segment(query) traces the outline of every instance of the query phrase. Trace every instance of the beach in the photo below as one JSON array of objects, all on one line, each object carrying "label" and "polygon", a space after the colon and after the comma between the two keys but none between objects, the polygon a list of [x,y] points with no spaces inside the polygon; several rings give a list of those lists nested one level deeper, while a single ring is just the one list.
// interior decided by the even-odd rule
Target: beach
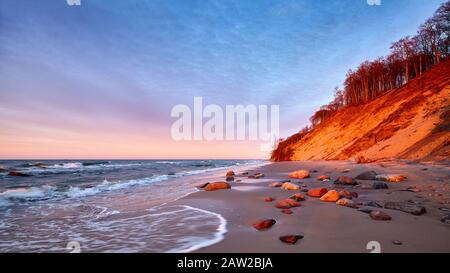
[{"label": "beach", "polygon": [[[450,211],[450,185],[448,164],[411,162],[394,160],[363,164],[357,164],[350,161],[293,161],[289,162],[249,161],[180,160],[160,161],[145,161],[45,162],[39,164],[8,161],[5,165],[19,170],[30,177],[13,177],[4,172],[2,178],[4,188],[0,194],[0,252],[72,252],[71,245],[80,245],[79,252],[161,252],[178,253],[197,252],[201,253],[338,252],[369,252],[373,250],[383,252],[450,252],[450,221],[440,221]],[[308,196],[307,190],[319,187],[349,193],[353,207],[343,206]],[[367,171],[374,171],[379,174],[399,174],[407,178],[400,182],[352,179],[358,185],[340,185],[333,182],[340,176],[353,178]],[[303,194],[305,199],[298,202],[300,206],[290,208],[287,215],[275,204],[295,194]],[[397,210],[381,208],[391,201],[407,204],[413,208],[424,208],[417,215]],[[369,210],[386,212],[392,219],[384,221],[371,219]],[[253,225],[260,220],[276,220],[273,226],[265,230],[256,230]],[[298,170],[309,171],[309,178],[299,179],[288,178],[289,173]],[[207,191],[201,185],[215,182],[232,188]],[[284,243],[278,237],[287,235],[301,236],[295,244]],[[275,182],[280,186],[298,187],[297,191],[270,186]],[[233,181],[226,181],[226,173],[234,171]],[[388,188],[373,189],[374,184],[387,186]],[[323,181],[318,181],[317,176],[329,176]]]},{"label": "beach", "polygon": [[[236,173],[235,181],[229,182],[231,189],[212,191],[198,191],[174,202],[173,205],[187,205],[219,214],[226,220],[226,232],[223,239],[219,242],[197,250],[197,252],[319,252],[348,252],[367,253],[373,250],[370,241],[379,242],[380,252],[450,252],[450,225],[441,221],[441,218],[449,213],[450,189],[449,166],[445,164],[425,164],[397,161],[387,161],[368,164],[358,164],[348,161],[294,161],[267,164],[251,171],[263,173],[264,177],[257,179],[240,176]],[[288,179],[288,173],[300,169],[311,170],[311,177],[304,179],[291,179],[292,183],[300,185],[302,189],[321,187],[341,190],[346,189],[357,193],[358,197],[352,199],[356,203],[366,203],[372,200],[382,206],[388,201],[405,202],[426,208],[426,214],[416,215],[397,210],[358,205],[359,207],[382,211],[393,218],[388,221],[378,221],[371,218],[369,214],[354,208],[336,205],[335,202],[324,202],[316,198],[306,196],[300,207],[291,208],[293,214],[283,214],[280,209],[274,207],[276,201],[286,198],[302,191],[285,190],[268,186],[275,181],[282,181]],[[402,182],[386,182],[388,189],[370,189],[374,181],[366,180],[357,180],[359,185],[353,186],[334,185],[333,181],[339,176],[354,177],[365,171],[374,171],[380,174],[402,174],[408,178]],[[258,231],[251,225],[262,219],[273,219],[277,221],[270,229]],[[279,240],[279,236],[295,234],[305,236],[293,245],[284,243]],[[319,175],[330,175],[330,181],[319,181],[315,178]],[[210,181],[225,181],[225,171],[222,176],[210,178]],[[274,198],[274,202],[264,202],[265,196]],[[415,191],[405,191],[409,188]]]}]

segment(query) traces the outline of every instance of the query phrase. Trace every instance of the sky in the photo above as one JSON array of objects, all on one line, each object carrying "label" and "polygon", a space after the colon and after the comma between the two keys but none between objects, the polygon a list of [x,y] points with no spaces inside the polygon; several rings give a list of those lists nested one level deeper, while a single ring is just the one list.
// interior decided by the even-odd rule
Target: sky
[{"label": "sky", "polygon": [[321,1],[307,0],[290,1],[278,0],[129,0],[81,0],[80,6],[69,6],[65,0],[0,0],[0,159],[18,159],[83,158],[87,159],[220,158],[267,158],[270,153],[261,150],[259,141],[174,141],[169,130],[175,120],[170,114],[173,107],[179,104],[193,106],[194,96],[202,96],[204,104],[231,105],[280,105],[280,137],[287,137],[302,128],[317,108],[331,100],[335,86],[342,86],[346,72],[363,61],[387,54],[391,43],[407,35],[414,35],[420,24],[430,17],[444,0],[382,0],[379,6],[368,5],[366,0]]}]

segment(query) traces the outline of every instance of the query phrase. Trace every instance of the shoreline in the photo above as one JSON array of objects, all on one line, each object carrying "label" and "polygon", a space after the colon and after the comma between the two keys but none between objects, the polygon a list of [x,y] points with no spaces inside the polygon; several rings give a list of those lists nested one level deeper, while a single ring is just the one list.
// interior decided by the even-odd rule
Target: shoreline
[{"label": "shoreline", "polygon": [[[449,212],[438,208],[450,209],[450,188],[448,175],[450,168],[447,164],[430,164],[414,163],[389,160],[380,162],[359,165],[349,161],[307,161],[269,162],[258,167],[243,166],[252,170],[264,173],[265,177],[257,179],[237,177],[241,182],[229,182],[232,190],[220,190],[211,192],[201,191],[194,192],[169,203],[173,205],[184,205],[219,214],[227,221],[225,234],[223,239],[208,246],[199,248],[192,252],[210,252],[359,252],[366,253],[371,251],[366,248],[369,242],[376,241],[380,243],[382,252],[450,252],[450,225],[441,222],[440,218]],[[288,179],[288,173],[297,169],[317,170],[317,173],[311,173],[311,178],[299,180],[291,179],[293,183],[304,185],[304,188],[323,187],[330,189],[348,189],[357,192],[359,196],[352,201],[365,202],[373,201],[382,204],[388,201],[411,201],[426,207],[427,213],[418,216],[396,210],[381,208],[377,209],[392,216],[392,221],[376,221],[370,218],[368,214],[361,212],[356,209],[337,205],[333,202],[323,202],[316,198],[306,197],[299,208],[292,208],[293,214],[288,215],[273,206],[277,200],[281,200],[301,191],[289,191],[267,186],[272,182]],[[407,176],[407,180],[397,183],[387,182],[389,189],[367,189],[374,181],[358,180],[359,185],[352,188],[335,186],[332,181],[342,175],[354,177],[363,172],[373,170],[379,173],[398,173]],[[270,229],[263,231],[256,231],[251,223],[268,218],[276,219],[277,223]],[[300,234],[305,236],[294,245],[283,244],[277,237],[289,234]],[[199,181],[225,181],[225,172]],[[316,181],[316,175],[329,175],[332,180],[328,182]],[[419,192],[402,191],[409,186],[417,186],[423,189]],[[275,202],[263,202],[266,196],[274,197]],[[244,168],[229,168],[237,173]],[[401,245],[392,243],[401,241]]]}]

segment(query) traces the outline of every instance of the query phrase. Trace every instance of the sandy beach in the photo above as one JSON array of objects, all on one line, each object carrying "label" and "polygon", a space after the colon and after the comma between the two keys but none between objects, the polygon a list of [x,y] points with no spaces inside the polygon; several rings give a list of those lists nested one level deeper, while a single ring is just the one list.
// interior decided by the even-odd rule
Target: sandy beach
[{"label": "sandy beach", "polygon": [[[187,205],[220,214],[226,219],[226,232],[222,241],[195,251],[199,252],[359,252],[366,253],[372,251],[366,247],[370,241],[380,242],[380,252],[450,252],[450,224],[441,221],[442,217],[449,214],[450,206],[450,167],[445,164],[422,164],[397,161],[388,161],[366,164],[356,164],[349,161],[295,161],[272,163],[250,170],[250,173],[260,172],[265,174],[261,179],[249,178],[236,172],[235,181],[229,182],[231,189],[212,191],[198,191],[174,202],[173,205]],[[385,182],[389,189],[372,189],[374,180],[357,180],[358,185],[352,186],[334,184],[334,180],[340,176],[355,177],[364,171],[374,171],[379,174],[398,174],[406,176],[406,180],[399,182]],[[333,202],[326,202],[306,195],[306,190],[319,187],[356,192],[359,197],[351,199],[358,208],[354,208],[338,205]],[[425,214],[417,215],[397,210],[367,206],[371,200],[382,206],[389,201],[402,202],[427,209]],[[300,190],[285,190],[279,187],[269,187],[270,183],[288,179],[288,173],[300,169],[310,170],[310,178],[302,179],[290,179],[292,183],[300,186]],[[291,208],[293,214],[284,214],[281,209],[274,207],[277,201],[290,197],[297,192],[306,196],[300,207]],[[375,220],[360,209],[378,210],[387,213],[392,219],[388,221]],[[258,231],[251,225],[263,219],[273,219],[277,221],[270,229]],[[294,244],[286,244],[278,240],[280,236],[293,234],[305,236]],[[225,181],[225,171],[221,177],[209,177],[208,181]],[[320,181],[315,178],[320,175],[330,176],[330,181]],[[274,202],[266,202],[264,197],[272,197]],[[415,190],[404,191],[408,188]]]}]

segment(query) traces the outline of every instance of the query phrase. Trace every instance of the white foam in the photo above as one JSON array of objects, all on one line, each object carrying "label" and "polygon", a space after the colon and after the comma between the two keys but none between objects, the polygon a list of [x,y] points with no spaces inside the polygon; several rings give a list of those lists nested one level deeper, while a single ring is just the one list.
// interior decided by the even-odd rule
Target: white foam
[{"label": "white foam", "polygon": [[232,190],[245,191],[254,191],[260,189],[261,189],[261,187],[253,186],[234,186],[233,185]]},{"label": "white foam", "polygon": [[83,166],[81,162],[68,162],[70,163],[65,163],[57,164],[47,167],[50,168],[55,168],[60,169],[58,168],[64,169],[68,169],[81,168]]},{"label": "white foam", "polygon": [[45,186],[39,187],[22,188],[10,189],[0,193],[0,197],[5,198],[20,198],[24,199],[31,198],[44,197],[47,193],[52,192],[53,192],[55,188],[47,185],[43,185]]},{"label": "white foam", "polygon": [[203,240],[196,242],[191,246],[186,248],[187,247],[176,248],[165,251],[168,253],[183,253],[190,252],[209,246],[217,243],[223,240],[225,235],[227,231],[226,227],[227,223],[226,219],[220,214],[205,210],[193,207],[187,205],[183,205],[185,208],[202,212],[208,214],[216,216],[219,220],[220,223],[217,229],[213,239],[207,240]]}]

